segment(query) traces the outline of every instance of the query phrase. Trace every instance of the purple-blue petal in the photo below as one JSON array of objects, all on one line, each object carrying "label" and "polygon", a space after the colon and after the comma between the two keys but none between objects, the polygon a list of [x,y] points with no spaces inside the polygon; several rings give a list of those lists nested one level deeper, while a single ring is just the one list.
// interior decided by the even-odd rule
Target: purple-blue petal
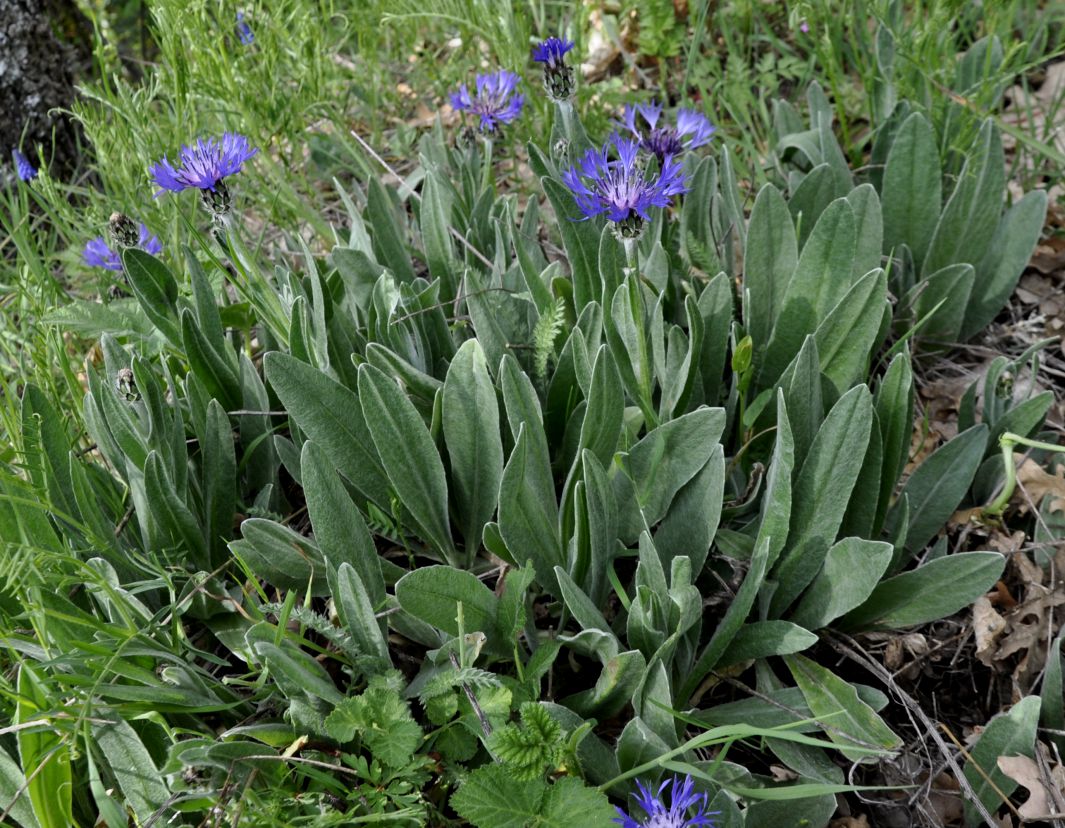
[{"label": "purple-blue petal", "polygon": [[556,37],[549,37],[534,48],[533,55],[534,62],[546,63],[549,67],[554,68],[563,63],[564,55],[574,48],[574,42]]},{"label": "purple-blue petal", "polygon": [[[610,220],[617,223],[635,217],[650,219],[649,208],[654,207],[669,207],[673,196],[687,192],[687,180],[681,165],[670,156],[666,157],[659,170],[653,171],[640,161],[638,141],[615,134],[601,149],[590,149],[570,167],[562,172],[562,181],[572,193],[575,203],[585,218],[605,213]],[[649,791],[641,787],[641,792],[653,798]],[[611,160],[611,149],[616,157]]]},{"label": "purple-blue petal", "polygon": [[83,250],[83,259],[86,265],[118,272],[122,272],[122,265],[118,254],[109,247],[101,235],[88,241]]},{"label": "purple-blue petal", "polygon": [[475,90],[472,95],[466,85],[461,85],[457,92],[451,93],[450,98],[453,108],[479,116],[479,125],[482,132],[490,133],[496,131],[498,124],[509,124],[520,115],[524,104],[524,95],[514,93],[520,78],[515,74],[504,69],[494,73],[477,75],[475,81]]},{"label": "purple-blue petal", "polygon": [[180,154],[180,167],[176,168],[166,157],[150,167],[151,179],[162,188],[156,193],[156,197],[166,190],[177,192],[189,188],[213,191],[223,178],[240,172],[244,163],[257,153],[259,149],[250,147],[247,137],[237,133],[225,132],[220,141],[213,138],[198,138],[194,146],[182,146]]},{"label": "purple-blue petal", "polygon": [[12,155],[16,169],[16,173],[21,181],[27,182],[37,177],[38,171],[21,151],[17,149],[12,149]]}]

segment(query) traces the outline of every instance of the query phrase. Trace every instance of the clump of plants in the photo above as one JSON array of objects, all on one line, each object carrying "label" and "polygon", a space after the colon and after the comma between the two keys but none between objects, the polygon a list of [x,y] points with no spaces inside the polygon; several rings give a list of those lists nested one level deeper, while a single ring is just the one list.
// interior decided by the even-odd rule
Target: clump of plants
[{"label": "clump of plants", "polygon": [[[911,354],[976,334],[1003,308],[1038,238],[1047,201],[1036,191],[1006,208],[1001,138],[991,121],[981,126],[956,177],[945,179],[933,126],[917,106],[901,103],[876,138],[885,165],[874,174],[852,172],[832,131],[832,109],[816,84],[807,95],[808,122],[781,102],[773,174],[746,214],[732,156],[699,108],[633,105],[607,135],[587,135],[575,102],[571,42],[552,38],[534,51],[554,121],[549,146],[510,147],[503,138],[540,82],[503,69],[481,75],[451,97],[471,128],[423,134],[416,169],[392,188],[386,164],[337,196],[346,207],[328,252],[291,237],[301,265],[267,259],[253,244],[241,189],[266,154],[237,131],[199,138],[150,167],[158,201],[199,197],[209,216],[173,207],[191,225],[193,244],[179,249],[122,214],[84,248],[84,262],[114,274],[113,290],[64,311],[99,339],[85,366],[81,416],[70,416],[34,384],[21,388],[16,447],[1,478],[0,525],[12,549],[33,550],[44,564],[10,571],[0,598],[18,622],[3,638],[18,664],[3,681],[15,725],[0,741],[0,802],[7,820],[44,828],[78,823],[332,825],[381,820],[395,824],[699,826],[828,825],[840,794],[860,789],[861,772],[904,748],[888,717],[889,695],[822,657],[826,638],[914,628],[966,608],[1000,578],[1006,559],[997,551],[949,550],[939,534],[955,510],[985,506],[989,480],[1004,474],[997,437],[1037,438],[1052,399],[1045,395],[971,413],[959,434],[907,469],[915,413]],[[1010,789],[986,757],[1008,721],[1015,750],[1032,751],[1042,700],[1032,695],[986,729],[964,769],[973,824]],[[529,195],[501,186],[502,169],[529,166],[539,189]]]}]

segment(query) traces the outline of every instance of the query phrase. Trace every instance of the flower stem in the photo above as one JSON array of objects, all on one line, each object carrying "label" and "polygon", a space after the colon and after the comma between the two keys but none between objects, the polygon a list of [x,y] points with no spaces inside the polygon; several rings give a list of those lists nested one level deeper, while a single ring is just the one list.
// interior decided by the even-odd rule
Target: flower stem
[{"label": "flower stem", "polygon": [[1001,516],[1014,492],[1017,484],[1016,467],[1013,458],[1013,448],[1017,445],[1023,445],[1031,448],[1057,452],[1065,451],[1065,446],[1032,440],[1011,432],[1006,432],[1000,436],[999,441],[1006,477],[1001,491],[997,498],[983,510],[984,514],[992,516]]}]

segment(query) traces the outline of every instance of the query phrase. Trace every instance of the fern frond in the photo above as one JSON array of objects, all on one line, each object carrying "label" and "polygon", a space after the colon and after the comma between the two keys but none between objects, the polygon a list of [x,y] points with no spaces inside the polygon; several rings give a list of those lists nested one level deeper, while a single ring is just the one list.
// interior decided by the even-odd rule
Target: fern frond
[{"label": "fern frond", "polygon": [[543,314],[537,322],[533,330],[534,366],[535,375],[539,379],[543,379],[546,374],[548,363],[555,355],[555,341],[562,328],[564,321],[564,302],[560,297],[551,309]]}]

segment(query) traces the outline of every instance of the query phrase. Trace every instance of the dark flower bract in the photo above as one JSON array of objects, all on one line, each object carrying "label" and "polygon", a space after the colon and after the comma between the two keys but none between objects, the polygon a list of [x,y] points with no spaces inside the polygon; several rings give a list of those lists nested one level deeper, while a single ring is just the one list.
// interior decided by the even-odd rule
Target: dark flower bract
[{"label": "dark flower bract", "polygon": [[14,149],[12,155],[15,165],[17,174],[20,180],[27,182],[37,177],[38,171],[21,151]]},{"label": "dark flower bract", "polygon": [[[117,272],[122,272],[122,267],[120,251],[114,249],[107,244],[103,236],[98,236],[89,241],[83,249],[83,260],[89,267],[98,267]],[[162,245],[156,235],[150,232],[144,224],[140,223],[137,247],[154,256],[158,255],[162,249]]]},{"label": "dark flower bract", "polygon": [[477,75],[473,96],[465,84],[461,85],[458,91],[451,94],[450,99],[454,108],[480,116],[479,128],[482,133],[494,133],[500,124],[509,124],[519,116],[524,103],[524,95],[514,93],[520,78],[515,73],[503,70],[493,73]]},{"label": "dark flower bract", "polygon": [[[601,149],[590,148],[578,162],[563,173],[562,180],[573,194],[578,207],[586,219],[603,213],[616,224],[633,223],[637,232],[643,221],[651,218],[648,210],[652,207],[668,207],[673,196],[687,192],[687,180],[679,164],[667,155],[657,170],[650,169],[639,159],[639,142],[616,135]],[[613,144],[618,158],[610,159],[610,149]]]},{"label": "dark flower bract", "polygon": [[180,153],[180,166],[175,168],[165,155],[160,161],[150,167],[151,178],[161,188],[156,194],[156,198],[165,191],[179,192],[189,188],[214,191],[223,179],[240,171],[244,163],[258,152],[257,148],[250,148],[247,137],[237,133],[225,132],[220,141],[213,138],[199,138],[194,146],[183,146]]},{"label": "dark flower bract", "polygon": [[697,148],[709,142],[716,129],[703,114],[689,109],[678,109],[675,126],[658,125],[663,111],[660,104],[652,103],[626,106],[622,122],[625,128],[639,141],[642,148],[658,157],[660,161],[668,156],[678,156],[685,151]]},{"label": "dark flower bract", "polygon": [[670,783],[670,780],[663,781],[655,793],[638,781],[637,786],[640,794],[635,799],[647,816],[637,820],[618,807],[619,816],[612,820],[625,828],[714,828],[713,816],[718,812],[708,812],[707,794],[695,794],[693,779],[687,775],[683,781],[674,776],[670,793],[670,806],[666,806],[662,793]]}]

